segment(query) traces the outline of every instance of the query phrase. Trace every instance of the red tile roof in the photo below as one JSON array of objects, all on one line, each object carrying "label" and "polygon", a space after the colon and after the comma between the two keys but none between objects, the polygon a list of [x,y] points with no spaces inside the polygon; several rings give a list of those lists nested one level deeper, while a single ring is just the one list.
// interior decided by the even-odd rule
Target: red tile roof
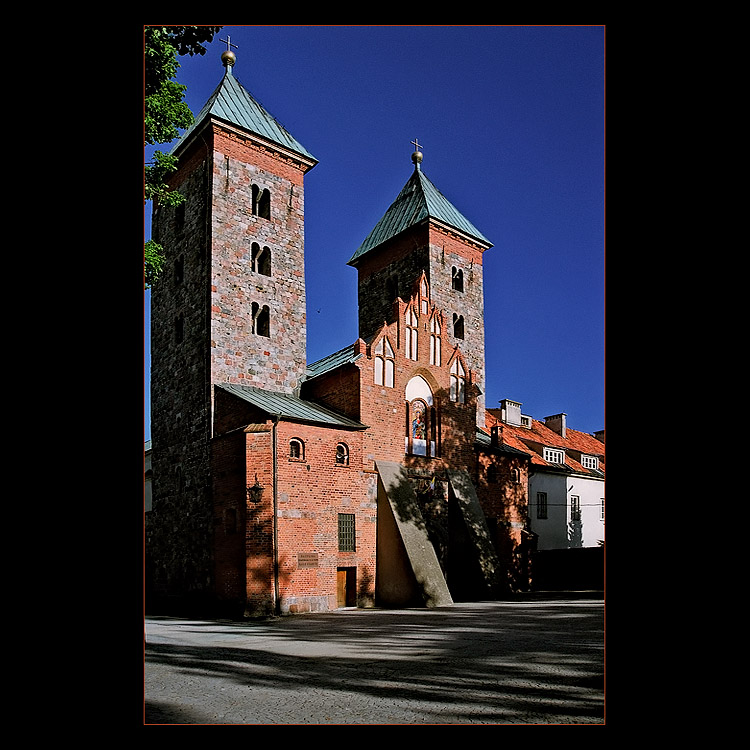
[{"label": "red tile roof", "polygon": [[[486,409],[486,425],[488,432],[495,424],[502,427],[501,439],[506,444],[530,454],[532,465],[552,467],[556,465],[543,460],[543,447],[566,449],[566,466],[577,473],[603,475],[605,466],[605,444],[592,435],[566,427],[566,437],[564,438],[536,419],[531,419],[531,428],[509,425],[501,422],[501,409]],[[598,457],[598,473],[586,468],[570,455],[570,451]]]}]

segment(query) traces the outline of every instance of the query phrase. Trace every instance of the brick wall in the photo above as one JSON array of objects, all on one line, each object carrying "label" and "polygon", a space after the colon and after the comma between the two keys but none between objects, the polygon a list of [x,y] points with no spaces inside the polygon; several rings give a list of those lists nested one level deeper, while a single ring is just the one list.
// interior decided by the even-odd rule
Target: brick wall
[{"label": "brick wall", "polygon": [[[279,563],[279,587],[281,612],[325,611],[337,608],[337,569],[356,568],[356,600],[359,606],[371,606],[374,602],[376,503],[370,491],[371,478],[363,466],[362,433],[281,421],[277,429],[277,511]],[[355,515],[356,550],[343,552],[338,549],[338,513]],[[336,447],[343,442],[348,448],[348,464],[336,464]],[[303,455],[298,458],[290,455],[290,442],[293,438],[303,444]],[[256,469],[255,456],[248,453],[248,474]]]}]

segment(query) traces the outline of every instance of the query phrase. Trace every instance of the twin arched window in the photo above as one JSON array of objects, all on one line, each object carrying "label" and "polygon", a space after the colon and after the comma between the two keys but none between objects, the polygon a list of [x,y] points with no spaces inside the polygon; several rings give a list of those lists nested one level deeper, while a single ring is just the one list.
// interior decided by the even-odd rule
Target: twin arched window
[{"label": "twin arched window", "polygon": [[251,263],[252,271],[265,276],[271,276],[271,250],[266,246],[262,247],[257,243],[253,242],[251,248]]},{"label": "twin arched window", "polygon": [[454,313],[453,316],[453,332],[456,339],[464,340],[464,318]]},{"label": "twin arched window", "polygon": [[253,183],[252,188],[252,214],[266,219],[270,219],[270,193],[268,189],[263,189]]},{"label": "twin arched window", "polygon": [[253,302],[251,308],[251,332],[257,335],[266,337],[270,337],[270,310],[268,305],[260,306],[257,302]]},{"label": "twin arched window", "polygon": [[464,284],[463,273],[462,269],[453,266],[452,271],[452,290],[463,292],[464,290]]},{"label": "twin arched window", "polygon": [[377,344],[374,351],[375,356],[374,369],[374,381],[376,385],[384,385],[387,387],[394,387],[394,352],[388,339],[384,336]]}]

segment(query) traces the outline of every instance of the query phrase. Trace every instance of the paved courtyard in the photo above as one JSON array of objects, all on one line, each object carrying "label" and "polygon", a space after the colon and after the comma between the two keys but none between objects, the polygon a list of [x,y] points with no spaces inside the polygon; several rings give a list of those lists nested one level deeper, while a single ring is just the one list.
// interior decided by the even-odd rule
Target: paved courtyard
[{"label": "paved courtyard", "polygon": [[515,601],[458,604],[440,609],[379,610],[350,609],[247,623],[150,617],[145,620],[145,725],[177,724],[402,725],[604,724],[604,603],[601,599],[555,598],[532,597]]}]

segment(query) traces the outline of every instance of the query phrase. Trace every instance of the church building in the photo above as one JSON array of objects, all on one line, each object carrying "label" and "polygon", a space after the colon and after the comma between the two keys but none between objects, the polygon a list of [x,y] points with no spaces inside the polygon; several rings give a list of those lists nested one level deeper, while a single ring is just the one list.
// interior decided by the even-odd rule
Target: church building
[{"label": "church building", "polygon": [[502,430],[485,428],[485,388],[483,255],[493,244],[442,195],[422,170],[422,156],[415,142],[410,176],[390,207],[348,261],[358,274],[358,338],[343,349],[313,363],[307,363],[304,234],[304,176],[318,161],[253,98],[234,75],[235,54],[225,51],[223,79],[174,150],[180,162],[171,184],[187,199],[179,207],[155,206],[152,236],[163,245],[168,261],[152,292],[152,505],[146,520],[146,606],[199,608],[251,617],[331,610],[342,607],[441,607],[459,601],[498,598],[529,588],[529,557],[534,544],[527,517],[530,453],[502,441]]}]

